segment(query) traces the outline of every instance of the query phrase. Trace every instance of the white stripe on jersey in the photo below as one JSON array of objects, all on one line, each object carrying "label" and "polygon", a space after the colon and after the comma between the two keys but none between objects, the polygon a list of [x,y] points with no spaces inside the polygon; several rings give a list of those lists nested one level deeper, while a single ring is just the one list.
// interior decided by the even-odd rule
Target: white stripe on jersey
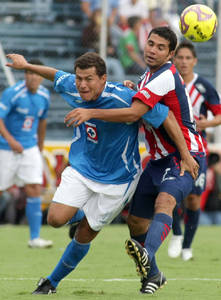
[{"label": "white stripe on jersey", "polygon": [[37,94],[38,94],[44,97],[45,97],[48,101],[50,97],[49,93],[48,93],[43,90],[39,90],[38,88]]},{"label": "white stripe on jersey", "polygon": [[[162,96],[166,95],[166,94],[175,89],[175,80],[172,72],[170,71],[172,70],[166,70],[154,79],[149,82],[145,85],[150,91],[157,95]],[[159,87],[159,83],[160,81],[160,85]]]},{"label": "white stripe on jersey", "polygon": [[123,161],[124,161],[125,165],[125,167],[128,171],[129,173],[130,171],[128,167],[128,163],[127,158],[126,156],[129,142],[130,137],[129,136],[125,147],[123,152],[121,156]]},{"label": "white stripe on jersey", "polygon": [[125,104],[129,107],[131,105],[129,104],[123,99],[117,95],[113,93],[103,92],[102,95],[102,97],[112,97],[120,101]]},{"label": "white stripe on jersey", "polygon": [[12,103],[16,101],[16,99],[26,92],[27,90],[27,88],[25,87],[13,97],[11,101]]}]

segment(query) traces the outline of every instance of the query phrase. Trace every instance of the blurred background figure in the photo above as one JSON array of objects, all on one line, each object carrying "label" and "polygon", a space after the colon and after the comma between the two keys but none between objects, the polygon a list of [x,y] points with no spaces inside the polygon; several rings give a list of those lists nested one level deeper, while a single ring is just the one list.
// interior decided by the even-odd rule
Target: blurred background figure
[{"label": "blurred background figure", "polygon": [[[93,12],[88,24],[84,29],[82,35],[82,46],[88,49],[88,51],[94,51],[98,53],[99,53],[100,36],[101,28],[101,10],[99,9]],[[107,42],[107,56],[115,56],[116,52],[114,47],[112,44],[109,27],[108,25]]]},{"label": "blurred background figure", "polygon": [[199,223],[202,225],[221,225],[221,161],[219,153],[210,153],[208,157],[208,168],[206,178],[206,188],[201,198],[201,213]]},{"label": "blurred background figure", "polygon": [[[0,102],[0,195],[0,202],[5,199],[1,200],[2,193],[14,185],[24,187],[25,193],[27,197],[25,210],[30,232],[30,239],[27,245],[32,248],[46,248],[52,246],[52,241],[40,238],[40,231],[42,223],[41,197],[43,178],[43,160],[41,154],[43,147],[46,129],[46,122],[49,106],[50,95],[48,90],[41,85],[43,77],[28,71],[25,74],[25,79],[17,82],[16,84],[4,90]],[[42,65],[41,60],[31,60],[30,62],[34,64]]]},{"label": "blurred background figure", "polygon": [[129,29],[128,27],[128,29],[124,31],[123,35],[120,40],[118,51],[119,58],[123,67],[124,67],[125,73],[130,74],[136,74],[141,75],[145,72],[146,68],[146,65],[141,54],[141,52],[139,46],[138,38],[139,30],[141,26],[141,18],[137,16],[132,16],[134,17],[129,17],[128,22]]}]

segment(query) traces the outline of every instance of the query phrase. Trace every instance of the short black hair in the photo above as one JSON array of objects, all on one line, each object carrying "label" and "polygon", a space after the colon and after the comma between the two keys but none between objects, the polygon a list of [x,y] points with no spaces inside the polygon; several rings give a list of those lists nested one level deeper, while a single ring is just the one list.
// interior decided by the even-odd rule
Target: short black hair
[{"label": "short black hair", "polygon": [[138,16],[133,16],[129,17],[127,21],[128,25],[130,28],[134,28],[135,24],[136,24],[142,19]]},{"label": "short black hair", "polygon": [[214,152],[212,153],[213,152],[209,153],[208,158],[208,166],[210,167],[217,163],[218,161],[219,163],[220,158],[219,154]]},{"label": "short black hair", "polygon": [[172,51],[176,49],[177,43],[177,37],[175,33],[170,27],[166,26],[159,26],[161,27],[156,27],[151,30],[148,36],[148,39],[151,35],[152,34],[156,34],[165,39],[169,41],[169,50]]},{"label": "short black hair", "polygon": [[104,75],[105,74],[107,74],[106,65],[103,59],[97,53],[93,52],[86,52],[86,53],[82,55],[75,60],[74,67],[74,69],[75,73],[77,68],[83,69],[87,69],[90,68],[95,67],[96,71],[96,74],[100,77]]},{"label": "short black hair", "polygon": [[197,55],[196,50],[194,46],[190,41],[185,40],[181,42],[180,42],[175,51],[175,56],[177,55],[180,49],[185,48],[189,49],[194,57],[197,58]]}]

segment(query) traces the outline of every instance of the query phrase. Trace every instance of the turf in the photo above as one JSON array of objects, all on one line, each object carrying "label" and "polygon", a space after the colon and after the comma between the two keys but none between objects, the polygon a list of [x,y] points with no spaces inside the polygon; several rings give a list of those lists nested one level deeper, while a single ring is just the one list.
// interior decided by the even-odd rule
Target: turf
[{"label": "turf", "polygon": [[13,226],[7,225],[0,227],[1,254],[0,259],[0,299],[5,300],[23,299],[21,300],[36,299],[40,300],[48,298],[55,299],[83,299],[122,300],[145,299],[149,297],[166,300],[187,299],[196,300],[221,299],[221,257],[220,236],[221,227],[217,226],[209,227],[200,227],[194,242],[194,260],[185,262],[180,259],[170,259],[167,255],[167,245],[170,235],[157,253],[157,258],[160,268],[165,274],[168,280],[168,284],[154,295],[140,295],[139,290],[140,285],[139,279],[136,275],[133,261],[128,257],[124,249],[124,242],[128,235],[127,225],[113,225],[105,227],[92,244],[89,254],[72,273],[61,282],[57,290],[57,294],[51,295],[30,295],[40,277],[49,275],[63,252],[65,247],[69,241],[67,232],[69,228],[54,229],[43,225],[42,232],[42,237],[54,240],[54,247],[50,249],[31,249],[27,248],[28,230],[27,226]]}]

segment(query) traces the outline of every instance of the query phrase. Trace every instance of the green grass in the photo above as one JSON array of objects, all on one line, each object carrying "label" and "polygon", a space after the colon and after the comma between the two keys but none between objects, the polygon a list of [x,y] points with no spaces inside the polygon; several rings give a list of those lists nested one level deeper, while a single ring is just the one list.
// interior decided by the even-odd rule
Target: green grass
[{"label": "green grass", "polygon": [[36,299],[40,300],[49,298],[66,300],[77,299],[85,300],[89,299],[116,300],[122,300],[145,299],[149,297],[166,300],[180,300],[187,299],[196,300],[221,299],[221,252],[220,235],[221,227],[200,227],[194,242],[194,261],[183,262],[180,258],[171,260],[167,255],[167,244],[170,237],[166,240],[158,252],[157,259],[160,268],[165,274],[168,280],[168,284],[154,295],[140,295],[139,290],[140,284],[135,272],[135,267],[133,261],[129,259],[124,249],[124,242],[128,235],[127,225],[113,225],[105,227],[93,242],[88,255],[72,273],[61,282],[57,290],[57,294],[47,296],[31,295],[39,278],[50,274],[64,250],[69,240],[67,234],[68,228],[54,229],[47,226],[42,227],[42,237],[54,240],[54,247],[50,249],[31,249],[27,248],[28,230],[27,226],[0,226],[0,300],[7,300],[21,299],[23,300]]}]

